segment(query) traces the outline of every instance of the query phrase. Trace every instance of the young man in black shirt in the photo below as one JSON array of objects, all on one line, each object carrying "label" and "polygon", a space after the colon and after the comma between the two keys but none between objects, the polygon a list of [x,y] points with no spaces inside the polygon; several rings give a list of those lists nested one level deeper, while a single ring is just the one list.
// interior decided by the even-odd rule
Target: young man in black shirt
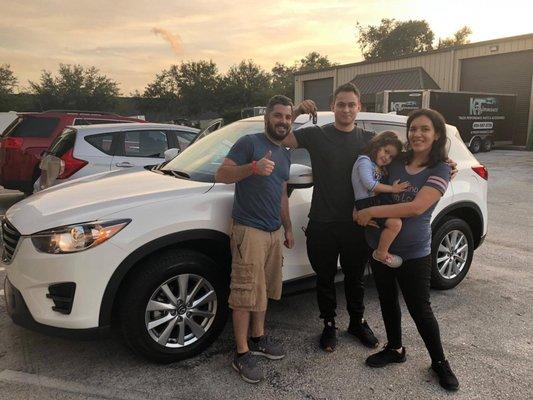
[{"label": "young man in black shirt", "polygon": [[[351,183],[351,172],[355,161],[374,134],[363,130],[355,126],[355,119],[360,107],[360,93],[353,84],[349,83],[338,87],[332,98],[331,109],[334,113],[335,123],[319,127],[315,126],[291,132],[281,144],[291,148],[305,148],[309,152],[313,169],[314,188],[308,226],[306,232],[308,257],[317,276],[317,297],[320,315],[324,322],[324,328],[320,341],[320,347],[326,351],[333,351],[336,346],[336,328],[335,324],[336,294],[334,282],[339,256],[344,278],[347,307],[350,318],[348,332],[355,336],[365,345],[374,348],[379,342],[363,317],[364,311],[364,271],[369,255],[369,249],[364,236],[364,229],[353,222],[354,195]],[[317,112],[313,101],[305,100],[293,111],[293,120],[300,114]]]}]

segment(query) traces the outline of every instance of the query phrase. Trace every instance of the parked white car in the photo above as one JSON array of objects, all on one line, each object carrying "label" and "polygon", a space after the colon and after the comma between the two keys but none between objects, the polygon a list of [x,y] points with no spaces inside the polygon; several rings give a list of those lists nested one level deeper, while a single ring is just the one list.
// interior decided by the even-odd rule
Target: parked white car
[{"label": "parked white car", "polygon": [[[49,188],[16,204],[8,210],[2,226],[4,249],[1,263],[6,269],[5,293],[8,313],[15,323],[37,330],[64,335],[87,335],[107,331],[112,324],[120,323],[126,341],[134,351],[157,362],[170,362],[198,354],[216,339],[226,322],[228,289],[231,258],[228,235],[235,185],[214,184],[215,172],[230,148],[240,136],[264,130],[263,117],[252,117],[229,125],[195,143],[160,170],[137,169],[90,176]],[[433,213],[433,286],[444,289],[454,287],[464,278],[470,266],[475,248],[481,244],[487,232],[487,171],[468,151],[455,127],[447,126],[447,135],[451,142],[449,154],[458,164],[459,172]],[[293,153],[289,184],[291,213],[296,245],[284,254],[284,282],[313,275],[306,253],[305,238],[301,228],[307,226],[312,190],[311,164],[307,150],[296,149]],[[387,114],[359,113],[357,124],[373,131],[394,130],[404,139],[406,117]],[[320,112],[317,121],[321,125],[334,121],[332,113]],[[311,124],[305,115],[296,119],[295,128]]]},{"label": "parked white car", "polygon": [[179,125],[169,124],[143,123],[116,123],[114,124],[104,124],[68,127],[53,141],[48,150],[43,156],[39,165],[41,172],[39,179],[35,182],[34,187],[35,192],[63,182],[98,173],[134,167],[159,164],[164,161],[164,151],[173,148],[183,151],[196,137],[200,133],[199,129]]}]

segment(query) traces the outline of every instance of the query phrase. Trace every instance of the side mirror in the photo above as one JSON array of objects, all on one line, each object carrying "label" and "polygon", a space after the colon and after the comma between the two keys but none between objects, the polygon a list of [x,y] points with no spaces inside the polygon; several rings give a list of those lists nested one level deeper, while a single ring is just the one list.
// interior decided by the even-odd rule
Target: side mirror
[{"label": "side mirror", "polygon": [[180,153],[180,149],[174,148],[170,148],[172,149],[169,149],[164,152],[164,156],[165,162],[168,162],[175,158]]},{"label": "side mirror", "polygon": [[291,189],[308,188],[313,186],[313,181],[312,168],[304,165],[298,164],[292,164],[290,168],[290,174],[288,184],[291,188]]}]

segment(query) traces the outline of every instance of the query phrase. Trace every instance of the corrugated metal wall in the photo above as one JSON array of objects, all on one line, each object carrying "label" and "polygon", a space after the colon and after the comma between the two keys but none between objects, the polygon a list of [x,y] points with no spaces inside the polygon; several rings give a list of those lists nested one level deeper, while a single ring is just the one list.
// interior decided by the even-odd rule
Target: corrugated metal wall
[{"label": "corrugated metal wall", "polygon": [[533,49],[533,34],[512,38],[508,38],[497,41],[483,42],[478,45],[472,44],[462,48],[439,52],[432,52],[424,55],[401,58],[384,62],[350,64],[330,69],[295,76],[295,103],[303,100],[303,81],[312,80],[326,78],[334,78],[334,88],[352,80],[356,75],[377,72],[416,67],[422,67],[437,83],[444,90],[459,90],[460,82],[460,63],[462,59],[487,55],[507,53]]}]

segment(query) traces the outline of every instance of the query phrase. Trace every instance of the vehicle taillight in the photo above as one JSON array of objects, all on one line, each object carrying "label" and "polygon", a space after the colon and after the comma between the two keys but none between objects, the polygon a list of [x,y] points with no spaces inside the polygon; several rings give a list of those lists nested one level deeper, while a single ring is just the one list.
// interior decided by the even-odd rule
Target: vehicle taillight
[{"label": "vehicle taillight", "polygon": [[21,149],[23,145],[23,138],[15,137],[9,137],[0,141],[0,147],[6,149]]},{"label": "vehicle taillight", "polygon": [[486,167],[482,165],[478,165],[480,166],[476,166],[472,167],[472,170],[482,178],[486,180],[488,180],[488,171]]},{"label": "vehicle taillight", "polygon": [[87,161],[78,159],[73,156],[73,149],[68,150],[61,158],[64,163],[64,171],[58,177],[58,179],[64,179],[68,178],[85,166],[89,163]]}]

